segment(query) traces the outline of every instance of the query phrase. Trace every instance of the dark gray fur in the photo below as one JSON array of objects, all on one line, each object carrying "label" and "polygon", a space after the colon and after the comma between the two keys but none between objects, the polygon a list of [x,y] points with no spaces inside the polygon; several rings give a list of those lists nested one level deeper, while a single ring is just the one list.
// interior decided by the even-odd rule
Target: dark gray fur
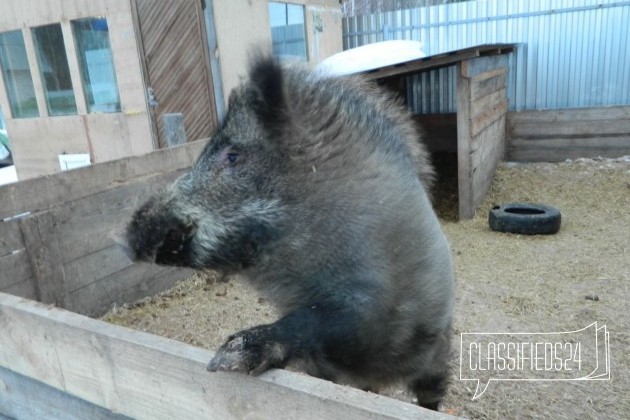
[{"label": "dark gray fur", "polygon": [[216,269],[228,273],[240,272],[281,310],[282,318],[275,323],[242,331],[230,337],[209,365],[209,370],[227,370],[257,374],[272,367],[283,367],[291,359],[303,359],[309,374],[373,390],[391,382],[404,381],[416,394],[420,404],[435,409],[445,390],[454,282],[450,251],[427,194],[434,176],[426,150],[418,143],[420,137],[405,107],[373,85],[356,78],[324,78],[300,66],[282,66],[272,58],[261,56],[252,61],[249,80],[231,93],[226,120],[208,144],[192,169],[163,193],[152,198],[138,210],[127,227],[127,246],[131,258],[164,264]]}]

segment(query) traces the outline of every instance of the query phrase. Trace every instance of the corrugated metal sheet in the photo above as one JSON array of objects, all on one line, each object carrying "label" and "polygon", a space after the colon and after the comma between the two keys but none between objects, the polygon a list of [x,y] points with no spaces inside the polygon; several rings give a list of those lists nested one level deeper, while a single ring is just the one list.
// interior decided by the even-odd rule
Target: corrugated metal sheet
[{"label": "corrugated metal sheet", "polygon": [[[381,13],[344,19],[344,49],[389,39],[409,39],[423,41],[426,54],[436,54],[487,43],[519,43],[517,52],[511,56],[508,89],[511,110],[571,108],[630,104],[630,1],[591,0],[478,0],[466,2]],[[411,77],[413,82],[409,83],[408,100],[415,112],[423,113],[455,112],[455,72],[453,67]]]}]

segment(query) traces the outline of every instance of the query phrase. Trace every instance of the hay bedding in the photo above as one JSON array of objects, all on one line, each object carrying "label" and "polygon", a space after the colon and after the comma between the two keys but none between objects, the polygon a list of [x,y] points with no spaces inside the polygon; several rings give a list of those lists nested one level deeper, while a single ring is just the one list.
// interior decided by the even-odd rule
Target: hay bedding
[{"label": "hay bedding", "polygon": [[[630,297],[630,157],[615,159],[584,159],[556,164],[503,164],[499,167],[490,191],[473,221],[453,222],[455,203],[447,200],[456,194],[446,188],[436,194],[443,226],[453,251],[458,279],[454,320],[452,372],[453,381],[442,410],[459,416],[477,418],[630,418],[630,318],[628,314]],[[459,381],[459,337],[461,332],[542,332],[571,331],[585,327],[595,321],[609,330],[612,380],[607,381],[537,382],[492,382],[481,399],[471,401],[476,383]],[[102,318],[107,321],[162,335],[198,346],[216,349],[230,333],[252,325],[274,321],[277,315],[272,307],[236,278],[223,282],[213,273],[200,273],[161,294],[124,307],[115,308]],[[487,225],[487,212],[493,205],[509,201],[525,201],[546,203],[561,209],[563,221],[560,233],[550,236],[523,236],[491,232]],[[411,396],[395,387],[384,393],[411,402]]]}]

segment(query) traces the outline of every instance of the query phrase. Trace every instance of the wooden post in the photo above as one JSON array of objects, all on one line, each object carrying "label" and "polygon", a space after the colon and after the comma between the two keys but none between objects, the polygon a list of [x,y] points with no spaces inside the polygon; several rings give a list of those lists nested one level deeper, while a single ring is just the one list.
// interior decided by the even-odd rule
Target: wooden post
[{"label": "wooden post", "polygon": [[472,177],[471,169],[470,148],[471,141],[470,132],[471,99],[470,90],[470,80],[463,75],[464,72],[462,63],[457,63],[457,144],[458,166],[458,193],[459,215],[460,219],[471,219],[474,215],[474,211],[472,203],[472,185],[471,181]]},{"label": "wooden post", "polygon": [[61,306],[65,306],[65,277],[57,233],[57,221],[52,211],[47,211],[42,213],[28,216],[19,220],[25,249],[29,257],[36,296],[38,301],[46,303],[51,303]]},{"label": "wooden post", "polygon": [[498,163],[503,159],[505,151],[505,122],[508,106],[506,92],[508,55],[496,55],[494,56],[483,56],[464,60],[457,66],[457,114],[459,213],[460,219],[469,219],[473,217],[476,210],[483,200],[489,188]]}]

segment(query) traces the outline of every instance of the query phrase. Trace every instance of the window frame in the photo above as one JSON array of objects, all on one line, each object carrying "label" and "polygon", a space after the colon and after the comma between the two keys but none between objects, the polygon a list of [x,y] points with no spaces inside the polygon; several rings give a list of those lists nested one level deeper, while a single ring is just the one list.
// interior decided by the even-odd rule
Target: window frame
[{"label": "window frame", "polygon": [[[5,31],[0,33],[0,38],[13,34],[19,34],[19,38],[22,43],[18,46],[21,56],[11,58],[5,56],[6,46],[0,42],[0,61],[5,90],[9,105],[9,111],[11,118],[15,119],[38,118],[41,116],[33,77],[32,64],[29,60],[25,37],[22,29],[14,29],[16,30]],[[26,64],[26,68],[21,69],[28,73],[28,77],[22,77],[21,80],[27,82],[29,92],[32,96],[22,101],[17,101],[20,90],[15,76],[9,77],[9,72],[18,70],[11,70],[9,66],[5,64],[4,60],[21,61]],[[24,110],[25,106],[19,105],[25,101],[31,101],[35,104],[30,109],[35,111],[30,113],[26,110]]]},{"label": "window frame", "polygon": [[[30,28],[33,45],[38,64],[40,78],[49,117],[69,115],[78,115],[77,101],[70,69],[66,47],[66,41],[64,37],[61,23],[53,23],[51,24],[36,26]],[[49,79],[45,74],[45,67],[56,67],[49,64],[51,63],[45,62],[43,55],[45,46],[41,45],[38,32],[45,28],[51,28],[53,27],[58,28],[58,34],[62,43],[61,48],[54,48],[55,52],[54,60],[66,65],[64,69],[60,69],[66,72],[67,82],[69,82],[69,90],[71,93],[70,97],[72,103],[68,105],[69,110],[59,110],[53,106],[52,100],[54,95],[48,85]]]},{"label": "window frame", "polygon": [[[306,8],[304,4],[299,3],[268,1],[269,22],[271,35],[273,55],[282,59],[298,59],[308,63],[309,60],[309,48],[307,27]],[[280,44],[279,49],[285,49],[287,44],[298,43],[289,38],[290,43],[285,40],[281,41],[274,40],[274,28],[287,28],[300,25],[304,28],[301,32],[303,39],[303,49],[302,54],[299,55],[295,54],[279,53],[274,46]],[[273,5],[280,5],[284,6],[284,25],[278,25],[272,26],[272,13],[271,9]],[[293,24],[289,24],[290,20],[289,6],[300,8],[302,18],[301,23]]]},{"label": "window frame", "polygon": [[[93,16],[84,18],[70,20],[70,23],[74,45],[79,68],[79,75],[81,84],[83,91],[85,103],[87,113],[118,113],[122,112],[122,106],[120,92],[114,58],[109,32],[109,24],[106,16]],[[107,64],[111,70],[110,75],[111,79],[107,82],[114,85],[114,90],[109,92],[110,95],[115,96],[116,101],[107,103],[107,108],[113,103],[113,109],[98,108],[102,106],[106,103],[97,103],[94,93],[94,87],[90,77],[90,71],[86,51],[97,51],[96,49],[86,50],[84,45],[82,36],[79,36],[79,24],[84,22],[100,20],[105,22],[106,33],[105,38],[106,42],[108,63],[100,63]]]}]

